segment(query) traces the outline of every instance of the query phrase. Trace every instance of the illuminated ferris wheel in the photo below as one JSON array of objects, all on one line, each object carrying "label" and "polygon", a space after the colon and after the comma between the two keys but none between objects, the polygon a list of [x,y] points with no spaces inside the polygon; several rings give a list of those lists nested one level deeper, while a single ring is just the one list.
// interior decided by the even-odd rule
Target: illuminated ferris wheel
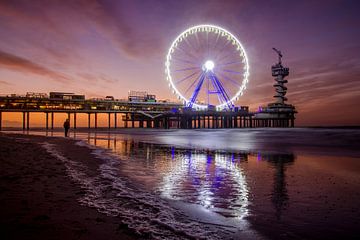
[{"label": "illuminated ferris wheel", "polygon": [[179,99],[182,100],[187,107],[203,110],[211,106],[215,106],[217,110],[228,109],[232,109],[234,103],[242,95],[248,81],[249,73],[249,66],[246,53],[240,41],[232,34],[226,30],[220,27],[211,25],[199,25],[190,28],[181,33],[173,42],[167,53],[165,65],[166,76],[170,86]]}]

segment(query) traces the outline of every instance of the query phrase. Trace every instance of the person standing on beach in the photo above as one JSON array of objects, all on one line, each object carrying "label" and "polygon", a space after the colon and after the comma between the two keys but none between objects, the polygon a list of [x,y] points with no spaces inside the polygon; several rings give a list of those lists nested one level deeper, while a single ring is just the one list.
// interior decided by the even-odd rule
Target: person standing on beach
[{"label": "person standing on beach", "polygon": [[64,127],[65,133],[65,137],[69,136],[68,135],[68,132],[70,127],[70,123],[69,119],[66,119],[66,120],[63,125]]}]

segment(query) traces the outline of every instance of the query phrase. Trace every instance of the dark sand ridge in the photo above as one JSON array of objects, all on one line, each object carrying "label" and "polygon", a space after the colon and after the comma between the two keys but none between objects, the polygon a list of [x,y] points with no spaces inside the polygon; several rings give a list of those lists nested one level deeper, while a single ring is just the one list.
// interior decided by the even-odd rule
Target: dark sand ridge
[{"label": "dark sand ridge", "polygon": [[[67,158],[75,158],[80,161],[85,161],[95,175],[99,160],[94,157],[87,148],[74,145],[74,140],[61,138],[49,138],[32,136],[0,134],[0,228],[1,239],[125,239],[138,239],[139,237],[132,233],[126,226],[122,225],[120,219],[107,216],[92,208],[81,206],[77,200],[84,193],[76,183],[72,182],[66,174],[66,170],[62,162],[48,153],[38,144],[45,141],[56,144]],[[25,139],[19,141],[19,137]]]}]

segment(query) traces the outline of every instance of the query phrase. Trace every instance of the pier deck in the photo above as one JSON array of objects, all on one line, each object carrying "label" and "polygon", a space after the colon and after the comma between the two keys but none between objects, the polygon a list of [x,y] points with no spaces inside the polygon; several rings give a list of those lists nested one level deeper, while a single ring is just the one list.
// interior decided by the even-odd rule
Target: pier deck
[{"label": "pier deck", "polygon": [[66,113],[71,122],[71,126],[76,129],[77,127],[77,117],[81,114],[87,114],[87,128],[98,128],[98,114],[106,114],[108,122],[107,128],[119,128],[118,119],[124,123],[121,127],[158,128],[181,128],[185,129],[202,128],[241,128],[264,127],[294,127],[294,114],[274,112],[264,114],[254,113],[249,111],[248,107],[242,107],[235,111],[195,111],[186,109],[182,104],[167,102],[135,102],[123,100],[86,99],[63,99],[37,98],[13,96],[0,96],[0,130],[2,127],[2,114],[11,112],[22,113],[22,129],[30,129],[30,121],[31,113],[45,113],[45,122],[44,127],[47,129],[54,129],[54,122],[55,114],[62,113]]}]

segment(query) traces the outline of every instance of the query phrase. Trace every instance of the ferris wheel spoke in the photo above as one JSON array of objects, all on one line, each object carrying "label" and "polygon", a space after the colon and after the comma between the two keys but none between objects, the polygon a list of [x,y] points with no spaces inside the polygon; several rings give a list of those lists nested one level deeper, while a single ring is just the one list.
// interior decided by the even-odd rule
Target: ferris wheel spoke
[{"label": "ferris wheel spoke", "polygon": [[233,62],[228,62],[223,64],[219,64],[216,66],[224,66],[231,65],[235,64],[242,63],[242,61],[231,61]]},{"label": "ferris wheel spoke", "polygon": [[221,69],[221,71],[234,74],[243,74],[243,72],[234,71],[234,70],[225,69]]},{"label": "ferris wheel spoke", "polygon": [[195,51],[200,52],[198,51],[203,52],[203,47],[201,47],[205,44],[200,44],[200,42],[199,37],[197,32],[194,34],[196,41],[197,44],[196,45],[197,47]]},{"label": "ferris wheel spoke", "polygon": [[182,59],[175,57],[173,57],[173,59],[178,61],[190,64],[197,64],[195,62],[187,60]]},{"label": "ferris wheel spoke", "polygon": [[192,77],[196,74],[200,72],[198,71],[197,71],[193,73],[175,82],[175,84],[178,84],[186,80],[187,80]]},{"label": "ferris wheel spoke", "polygon": [[[236,55],[235,56],[236,52],[234,55],[233,51],[232,53],[227,54],[221,57],[221,58],[216,61],[221,62],[223,61],[231,56],[235,57]],[[228,59],[227,61],[229,61]]]},{"label": "ferris wheel spoke", "polygon": [[218,74],[224,79],[230,82],[236,86],[239,87],[242,85],[240,84],[236,81],[228,77],[227,76],[220,73]]},{"label": "ferris wheel spoke", "polygon": [[197,32],[196,31],[195,36],[197,44],[198,48],[197,46],[197,50],[201,50],[201,46],[198,35],[197,36]]},{"label": "ferris wheel spoke", "polygon": [[187,38],[184,39],[186,43],[189,47],[195,51],[196,50],[194,46],[190,43],[189,42]]},{"label": "ferris wheel spoke", "polygon": [[208,32],[206,32],[206,36],[207,48],[207,57],[208,59],[210,55],[209,48],[209,43]]},{"label": "ferris wheel spoke", "polygon": [[191,85],[186,89],[185,94],[194,86],[197,81],[198,83],[198,79],[199,81],[203,78],[204,74],[202,71],[199,76],[196,78],[195,79]]},{"label": "ferris wheel spoke", "polygon": [[218,33],[215,41],[214,48],[215,50],[217,45],[217,44],[220,37],[220,33]]},{"label": "ferris wheel spoke", "polygon": [[179,46],[175,47],[180,50],[185,54],[192,59],[198,59],[196,57],[187,51],[186,51],[180,47]]},{"label": "ferris wheel spoke", "polygon": [[231,41],[227,41],[221,49],[216,55],[215,59],[217,59],[223,51],[224,51],[226,47],[230,42]]},{"label": "ferris wheel spoke", "polygon": [[199,67],[190,67],[186,68],[173,70],[176,72],[187,71],[192,70],[199,69]]}]

